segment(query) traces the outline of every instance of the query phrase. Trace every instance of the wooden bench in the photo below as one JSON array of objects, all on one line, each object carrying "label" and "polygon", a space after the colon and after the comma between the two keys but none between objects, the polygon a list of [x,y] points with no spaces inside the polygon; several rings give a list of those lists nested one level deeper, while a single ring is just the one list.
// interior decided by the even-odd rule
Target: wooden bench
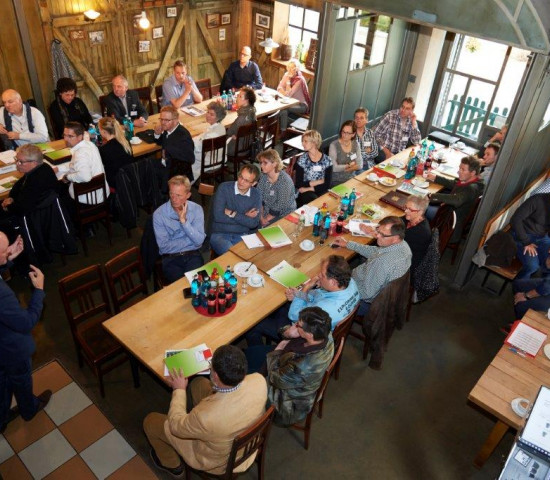
[{"label": "wooden bench", "polygon": [[[482,248],[483,246],[492,235],[501,230],[506,231],[510,230],[509,221],[519,206],[531,196],[533,191],[541,185],[546,179],[550,177],[550,169],[540,175],[527,186],[527,188],[515,197],[503,208],[488,221],[480,240],[478,249]],[[482,267],[488,270],[481,285],[493,293],[501,294],[508,283],[514,279],[522,268],[522,265],[517,256],[509,267],[503,267],[488,265]],[[498,275],[504,279],[501,288],[497,291],[485,286],[488,278],[491,273]]]}]

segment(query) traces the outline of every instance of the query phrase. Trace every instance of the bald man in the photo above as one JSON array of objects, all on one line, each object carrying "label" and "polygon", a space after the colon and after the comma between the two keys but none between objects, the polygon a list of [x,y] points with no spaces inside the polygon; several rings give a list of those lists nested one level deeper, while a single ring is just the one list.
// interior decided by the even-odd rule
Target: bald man
[{"label": "bald man", "polygon": [[39,110],[22,101],[21,95],[16,91],[12,89],[8,89],[3,92],[1,97],[3,105],[0,109],[0,133],[7,149],[14,149],[21,145],[29,143],[49,142],[48,131],[44,116]]},{"label": "bald man", "polygon": [[128,89],[128,81],[123,75],[117,75],[112,80],[113,91],[105,97],[106,112],[106,116],[114,116],[120,124],[123,122],[124,117],[128,115],[133,121],[135,127],[142,127],[147,123],[148,114],[142,103],[140,102],[139,97],[136,91]]},{"label": "bald man", "polygon": [[[52,393],[49,389],[37,396],[33,395],[31,357],[35,350],[35,345],[31,333],[32,329],[40,318],[42,312],[44,295],[44,275],[39,269],[31,265],[29,277],[34,288],[31,298],[26,309],[21,307],[15,294],[0,276],[0,331],[0,434],[6,429],[8,422],[14,419],[17,415],[17,410],[10,410],[12,396],[15,396],[19,413],[25,421],[31,420],[49,401]],[[20,235],[11,246],[5,233],[0,232],[0,266],[4,266],[20,254],[23,250],[23,242]]]},{"label": "bald man", "polygon": [[239,60],[232,62],[224,74],[224,75],[221,85],[220,91],[228,91],[232,89],[239,89],[243,86],[249,86],[254,89],[260,89],[263,85],[263,80],[258,65],[251,60],[251,50],[249,46],[243,46],[240,51],[240,55]]}]

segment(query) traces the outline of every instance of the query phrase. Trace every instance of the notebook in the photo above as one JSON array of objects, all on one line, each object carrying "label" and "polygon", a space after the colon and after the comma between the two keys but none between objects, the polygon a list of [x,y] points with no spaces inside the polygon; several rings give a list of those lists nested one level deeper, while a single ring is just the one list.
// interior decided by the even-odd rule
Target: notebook
[{"label": "notebook", "polygon": [[398,191],[392,191],[378,199],[382,202],[386,203],[399,209],[405,212],[405,205],[409,195]]}]

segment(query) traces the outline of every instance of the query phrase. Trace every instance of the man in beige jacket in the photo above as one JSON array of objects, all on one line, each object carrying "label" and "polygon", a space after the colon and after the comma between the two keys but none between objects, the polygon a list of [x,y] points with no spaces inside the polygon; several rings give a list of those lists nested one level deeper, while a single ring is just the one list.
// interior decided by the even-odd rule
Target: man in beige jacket
[{"label": "man in beige jacket", "polygon": [[[150,413],[144,420],[144,431],[152,447],[150,456],[157,467],[177,477],[184,474],[184,464],[181,460],[180,455],[187,464],[193,468],[215,474],[224,473],[234,437],[246,429],[264,414],[267,397],[267,387],[264,377],[259,374],[246,375],[247,369],[246,358],[241,350],[231,345],[225,345],[216,350],[212,359],[210,382],[202,377],[194,380],[190,386],[193,409],[187,414],[187,380],[181,373],[173,371],[170,376],[173,392],[168,416],[158,413]],[[256,457],[252,456],[234,471],[239,472],[245,471],[253,462]]]}]

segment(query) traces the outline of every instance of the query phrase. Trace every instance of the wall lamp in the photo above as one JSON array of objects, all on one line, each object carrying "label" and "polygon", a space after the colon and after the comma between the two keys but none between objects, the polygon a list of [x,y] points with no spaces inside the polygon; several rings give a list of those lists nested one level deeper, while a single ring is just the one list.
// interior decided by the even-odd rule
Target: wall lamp
[{"label": "wall lamp", "polygon": [[145,10],[140,13],[142,14],[136,15],[134,17],[134,24],[135,26],[140,28],[143,30],[147,30],[150,26],[150,20],[147,18]]},{"label": "wall lamp", "polygon": [[96,20],[101,14],[95,10],[94,9],[90,9],[84,12],[84,16],[86,21],[90,21],[92,22]]},{"label": "wall lamp", "polygon": [[266,55],[267,54],[271,54],[273,48],[277,48],[280,45],[271,38],[269,36],[268,38],[258,44],[262,47],[264,47]]}]

